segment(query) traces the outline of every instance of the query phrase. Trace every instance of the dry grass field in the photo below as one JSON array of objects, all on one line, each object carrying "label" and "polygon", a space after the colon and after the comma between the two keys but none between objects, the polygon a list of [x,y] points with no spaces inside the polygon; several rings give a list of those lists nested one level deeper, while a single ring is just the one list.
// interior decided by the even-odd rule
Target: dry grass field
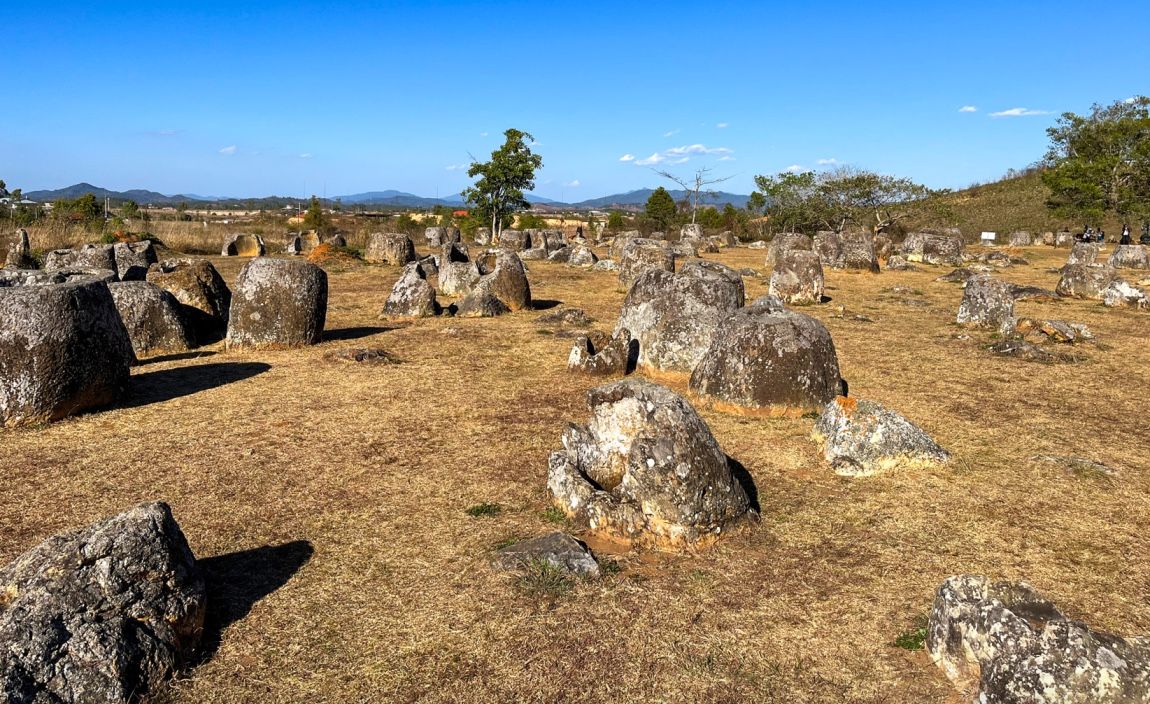
[{"label": "dry grass field", "polygon": [[[167,500],[211,579],[207,653],[158,698],[163,702],[965,702],[924,653],[894,646],[928,611],[936,587],[949,575],[968,572],[1029,581],[1077,619],[1123,634],[1150,633],[1150,468],[1146,412],[1149,314],[1082,301],[1021,302],[1018,314],[1085,322],[1098,337],[1079,364],[1046,365],[991,356],[989,334],[953,326],[962,288],[933,280],[948,269],[870,274],[828,272],[830,303],[805,309],[830,328],[852,396],[881,401],[922,425],[954,456],[949,467],[851,480],[833,474],[808,439],[814,419],[756,419],[703,411],[719,443],[753,476],[763,519],[751,529],[692,555],[626,551],[592,540],[601,557],[618,567],[600,581],[549,590],[487,567],[493,546],[562,527],[547,509],[546,461],[566,423],[586,421],[585,391],[602,381],[567,373],[564,366],[573,340],[536,322],[546,309],[490,319],[430,319],[396,325],[376,318],[399,269],[362,266],[331,272],[327,341],[307,350],[238,354],[215,346],[185,357],[148,360],[134,371],[135,397],[124,406],[47,426],[0,433],[0,561],[6,562],[53,533],[78,528],[148,499]],[[613,275],[530,261],[533,295],[539,302],[584,308],[604,330],[612,328],[623,298]],[[1030,247],[1031,265],[1002,271],[1009,280],[1053,288],[1067,251]],[[1114,476],[1082,474],[1030,459],[1037,455],[1082,455],[1118,468]],[[375,366],[327,361],[326,353],[351,347],[382,347],[402,362]],[[706,257],[763,272],[764,250],[737,249]],[[215,259],[226,280],[233,281],[243,260]],[[767,293],[766,277],[746,280],[748,300]],[[498,504],[496,515],[469,515],[469,506]]]}]

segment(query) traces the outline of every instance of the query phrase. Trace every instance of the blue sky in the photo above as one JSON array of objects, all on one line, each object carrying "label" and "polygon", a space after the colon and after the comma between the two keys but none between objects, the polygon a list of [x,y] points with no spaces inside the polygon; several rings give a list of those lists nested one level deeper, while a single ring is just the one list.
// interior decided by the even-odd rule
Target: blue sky
[{"label": "blue sky", "polygon": [[707,3],[423,2],[341,3],[268,2],[249,8],[206,0],[197,3],[29,2],[4,16],[5,93],[0,121],[0,179],[29,191],[86,181],[109,188],[231,196],[342,194],[393,188],[428,196],[452,194],[467,185],[468,154],[485,159],[508,126],[532,132],[545,161],[535,192],[570,201],[659,184],[651,165],[688,175],[703,165],[732,178],[723,189],[747,193],[755,174],[844,163],[910,177],[934,187],[960,187],[1036,161],[1046,149],[1045,130],[1062,111],[1085,112],[1091,106],[1150,92],[1150,3],[924,3]]}]

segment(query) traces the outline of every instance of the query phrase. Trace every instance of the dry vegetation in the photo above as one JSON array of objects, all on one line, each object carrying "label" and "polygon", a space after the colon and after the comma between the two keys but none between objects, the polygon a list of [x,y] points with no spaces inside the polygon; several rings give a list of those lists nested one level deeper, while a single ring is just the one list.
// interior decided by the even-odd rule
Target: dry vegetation
[{"label": "dry vegetation", "polygon": [[[962,288],[932,280],[945,270],[828,275],[830,304],[803,309],[827,323],[853,396],[881,401],[920,423],[955,456],[951,466],[867,479],[842,479],[831,472],[808,439],[813,419],[758,419],[703,412],[722,448],[747,468],[757,487],[763,520],[752,530],[693,555],[621,551],[596,540],[592,544],[619,569],[599,582],[564,587],[539,578],[529,585],[485,566],[494,545],[556,528],[545,489],[546,459],[567,422],[586,420],[585,391],[600,382],[564,371],[571,340],[535,323],[545,310],[483,320],[442,318],[395,325],[376,318],[398,269],[356,266],[332,273],[327,342],[307,350],[232,354],[217,346],[185,358],[151,360],[134,370],[134,402],[45,427],[0,433],[0,562],[9,560],[52,533],[79,527],[148,499],[167,500],[213,580],[208,654],[160,699],[183,702],[605,702],[962,702],[925,654],[892,645],[918,626],[943,578],[963,571],[1029,581],[1075,617],[1124,634],[1149,633],[1150,470],[1146,458],[1147,313],[1106,309],[1095,302],[1020,303],[1018,313],[1087,323],[1101,341],[1079,365],[1041,365],[990,356],[985,332],[963,341],[952,323]],[[535,299],[585,308],[603,329],[612,327],[623,299],[613,275],[530,262]],[[1066,250],[1031,248],[1032,265],[1003,272],[1011,280],[1053,288]],[[1114,477],[1076,474],[1030,457],[1074,454],[1120,468]],[[383,347],[401,363],[364,366],[325,359],[326,353],[354,346]],[[707,257],[763,271],[763,250],[738,249]],[[227,280],[233,281],[242,260],[214,259]],[[767,293],[766,278],[747,279],[748,299]]]}]

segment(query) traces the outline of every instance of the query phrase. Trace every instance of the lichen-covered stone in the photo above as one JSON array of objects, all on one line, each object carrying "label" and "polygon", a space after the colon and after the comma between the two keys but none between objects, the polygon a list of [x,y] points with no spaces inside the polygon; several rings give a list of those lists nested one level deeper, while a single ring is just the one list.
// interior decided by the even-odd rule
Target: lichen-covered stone
[{"label": "lichen-covered stone", "polygon": [[180,352],[190,350],[194,342],[187,330],[180,311],[180,304],[172,294],[156,285],[145,281],[110,282],[108,286],[118,312],[127,332],[135,353],[140,356]]},{"label": "lichen-covered stone", "polygon": [[790,251],[813,251],[813,243],[809,236],[799,233],[778,233],[769,244],[765,262],[768,267],[777,266],[784,254]]},{"label": "lichen-covered stone", "polygon": [[456,262],[452,261],[444,263],[439,269],[438,276],[438,287],[440,292],[448,296],[462,296],[468,294],[480,280],[481,275],[477,266],[471,262]]},{"label": "lichen-covered stone", "polygon": [[685,399],[666,388],[641,379],[631,379],[608,384],[589,391],[588,404],[593,416],[586,425],[570,425],[563,435],[563,450],[552,452],[549,459],[548,487],[556,506],[578,525],[620,540],[680,549],[710,542],[749,514],[750,504],[745,491],[733,474],[726,457],[703,420]]},{"label": "lichen-covered stone", "polygon": [[1103,304],[1108,307],[1116,307],[1127,306],[1142,309],[1150,307],[1150,299],[1144,289],[1134,286],[1123,280],[1117,279],[1110,283],[1102,293]]},{"label": "lichen-covered stone", "polygon": [[152,503],[141,505],[85,529],[52,537],[0,569],[0,700],[9,704],[125,704],[155,693],[167,678],[191,662],[202,635],[206,602],[205,582],[186,540],[166,504]]},{"label": "lichen-covered stone", "polygon": [[460,232],[457,228],[437,226],[435,227],[429,227],[425,229],[425,237],[427,245],[433,249],[437,249],[449,243],[462,241]]},{"label": "lichen-covered stone", "polygon": [[887,260],[886,265],[888,270],[895,271],[914,271],[918,269],[908,262],[904,256],[892,254]]},{"label": "lichen-covered stone", "polygon": [[251,257],[264,256],[266,252],[265,242],[259,235],[240,233],[229,236],[221,248],[221,256],[234,256]]},{"label": "lichen-covered stone", "polygon": [[834,231],[818,231],[813,239],[812,245],[813,249],[819,256],[824,268],[837,269],[843,268],[843,239],[842,234]]},{"label": "lichen-covered stone", "polygon": [[515,572],[520,572],[530,570],[540,564],[545,564],[561,573],[582,578],[598,578],[601,573],[599,565],[590,550],[581,542],[571,536],[561,532],[554,532],[512,544],[497,550],[492,560],[492,566],[496,569]]},{"label": "lichen-covered stone", "polygon": [[1131,704],[1150,701],[1150,637],[1126,638],[1092,630],[1083,623],[1067,619],[1056,606],[1025,582],[993,582],[982,576],[962,575],[948,578],[937,590],[928,624],[926,646],[933,660],[958,687],[965,691],[972,689],[976,701],[986,704]]},{"label": "lichen-covered stone", "polygon": [[1063,267],[1060,279],[1055,290],[1059,296],[1076,298],[1100,300],[1104,292],[1117,277],[1117,272],[1113,267],[1096,265],[1072,264]]},{"label": "lichen-covered stone", "polygon": [[821,303],[824,291],[824,275],[820,259],[816,253],[797,249],[785,251],[777,262],[770,278],[769,293],[792,305],[807,305]]},{"label": "lichen-covered stone", "polygon": [[606,376],[625,375],[634,363],[637,352],[638,344],[633,344],[630,331],[624,328],[615,332],[605,345],[598,346],[590,335],[581,336],[576,340],[568,359],[568,370],[595,375]]},{"label": "lichen-covered stone", "polygon": [[311,262],[295,260],[256,258],[244,265],[237,278],[231,302],[227,335],[227,348],[289,348],[315,344],[321,341],[326,317],[328,293],[327,273]]},{"label": "lichen-covered stone", "polygon": [[636,280],[647,270],[654,269],[670,272],[674,272],[676,256],[671,246],[666,242],[641,238],[633,238],[628,240],[622,250],[618,264],[618,274],[620,289],[629,290]]},{"label": "lichen-covered stone", "polygon": [[1030,232],[1024,231],[1016,231],[1009,234],[1008,244],[1013,247],[1021,247],[1032,245],[1033,239]]},{"label": "lichen-covered stone", "polygon": [[439,314],[440,308],[436,301],[436,291],[426,279],[419,262],[413,262],[404,266],[403,272],[394,285],[384,306],[381,317],[388,318],[410,318],[431,317]]},{"label": "lichen-covered stone", "polygon": [[531,242],[530,233],[523,231],[509,229],[501,230],[498,236],[498,244],[500,249],[512,251],[516,252],[520,252],[530,248]]},{"label": "lichen-covered stone", "polygon": [[638,366],[651,371],[689,374],[709,347],[715,330],[725,317],[743,305],[745,294],[741,276],[729,267],[713,262],[699,260],[686,263],[678,274],[659,269],[649,269],[638,278],[626,296],[615,330],[628,329],[639,344]]},{"label": "lichen-covered stone", "polygon": [[571,267],[588,268],[593,267],[599,260],[596,255],[590,247],[576,244],[569,247],[569,254],[566,260],[566,265]]},{"label": "lichen-covered stone", "polygon": [[1010,283],[984,274],[980,274],[969,279],[966,283],[963,297],[956,318],[957,323],[974,325],[993,328],[1004,335],[1013,331],[1015,323],[1014,312],[1014,287]]},{"label": "lichen-covered stone", "polygon": [[364,260],[370,263],[403,266],[417,259],[414,243],[407,235],[400,233],[374,233],[369,236],[364,253]]},{"label": "lichen-covered stone", "polygon": [[920,262],[938,265],[961,266],[963,262],[964,244],[960,235],[949,234],[923,233],[919,232],[908,234],[901,247],[903,255],[911,262]]},{"label": "lichen-covered stone", "polygon": [[[622,231],[615,235],[608,247],[608,256],[617,260],[622,256],[622,251],[629,241],[634,239],[641,238],[641,234],[638,230]],[[664,233],[652,233],[647,239],[658,241],[666,240]]]},{"label": "lichen-covered stone", "polygon": [[821,448],[824,456],[836,473],[846,476],[870,476],[898,469],[941,464],[949,461],[949,454],[943,449],[922,429],[902,416],[876,403],[839,396],[824,407],[814,428],[812,438]]},{"label": "lichen-covered stone", "polygon": [[119,281],[144,281],[151,265],[157,263],[157,257],[155,247],[151,241],[144,240],[139,242],[129,243],[119,243],[113,246],[113,254]]},{"label": "lichen-covered stone", "polygon": [[1094,265],[1097,261],[1100,251],[1100,244],[1096,243],[1076,242],[1072,247],[1067,260],[1068,265],[1080,264],[1083,265]]},{"label": "lichen-covered stone", "polygon": [[86,276],[55,284],[55,276],[40,276],[0,279],[0,426],[12,426],[54,421],[87,410],[111,404],[121,399],[128,391],[129,369],[136,361],[130,340],[106,283]]},{"label": "lichen-covered stone", "polygon": [[117,272],[114,250],[112,245],[103,245],[87,244],[75,249],[68,249],[52,250],[45,255],[44,266],[44,271],[52,271],[70,268],[85,268],[107,270]]},{"label": "lichen-covered stone", "polygon": [[491,244],[492,237],[491,236],[491,229],[487,227],[481,227],[476,229],[474,239],[475,244],[482,246],[487,246]]},{"label": "lichen-covered stone", "polygon": [[222,338],[226,330],[231,301],[231,292],[214,266],[206,260],[166,260],[151,266],[145,279],[172,293],[180,303],[182,315],[193,337],[198,344],[205,344]]},{"label": "lichen-covered stone", "polygon": [[872,235],[865,233],[848,233],[841,236],[841,265],[843,269],[852,270],[868,271],[877,274],[880,270],[878,257],[876,253]]},{"label": "lichen-covered stone", "polygon": [[1150,258],[1147,246],[1139,244],[1139,245],[1117,245],[1108,260],[1108,265],[1115,268],[1142,269],[1150,269]]},{"label": "lichen-covered stone", "polygon": [[31,247],[28,232],[21,228],[16,231],[15,235],[9,245],[5,261],[5,266],[17,269],[33,269],[37,268],[36,263],[31,254]]},{"label": "lichen-covered stone", "polygon": [[793,415],[820,410],[841,392],[841,378],[834,343],[828,330],[815,318],[780,307],[777,297],[767,297],[726,317],[714,332],[712,341],[689,378],[691,391],[721,409],[754,415]]},{"label": "lichen-covered stone", "polygon": [[1074,234],[1068,231],[1061,231],[1054,234],[1053,246],[1058,247],[1070,247],[1076,242]]},{"label": "lichen-covered stone", "polygon": [[531,290],[525,267],[517,253],[510,251],[500,251],[496,257],[494,269],[488,274],[482,276],[480,282],[476,283],[475,289],[483,288],[485,292],[495,296],[512,312],[531,308]]},{"label": "lichen-covered stone", "polygon": [[455,310],[455,315],[459,317],[494,317],[510,313],[511,309],[493,292],[493,279],[487,278],[480,281],[465,298],[458,303]]}]

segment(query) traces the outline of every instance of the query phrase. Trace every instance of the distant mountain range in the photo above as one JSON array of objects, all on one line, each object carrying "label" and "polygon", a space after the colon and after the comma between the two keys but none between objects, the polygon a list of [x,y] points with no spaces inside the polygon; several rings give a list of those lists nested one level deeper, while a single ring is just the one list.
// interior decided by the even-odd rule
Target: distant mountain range
[{"label": "distant mountain range", "polygon": [[[39,202],[50,202],[61,199],[74,199],[90,193],[100,199],[107,198],[117,203],[131,199],[141,205],[175,206],[182,202],[192,206],[210,204],[220,207],[245,207],[249,205],[262,208],[277,207],[297,203],[302,199],[294,197],[272,196],[256,198],[209,197],[190,194],[167,195],[149,190],[110,191],[84,182],[61,189],[32,191],[24,194],[26,198]],[[428,198],[396,190],[384,190],[327,198],[328,203],[338,202],[348,206],[408,208],[430,208],[437,205],[462,206],[465,202],[460,193],[440,198]],[[580,209],[634,208],[645,204],[654,189],[645,188],[624,193],[605,196],[573,203],[564,203],[531,194],[526,194],[526,199],[533,204],[555,207],[568,207]],[[729,203],[737,207],[744,207],[749,196],[721,192],[705,195],[700,199],[704,204],[721,206]],[[686,200],[690,194],[682,190],[668,191],[676,201]]]}]

